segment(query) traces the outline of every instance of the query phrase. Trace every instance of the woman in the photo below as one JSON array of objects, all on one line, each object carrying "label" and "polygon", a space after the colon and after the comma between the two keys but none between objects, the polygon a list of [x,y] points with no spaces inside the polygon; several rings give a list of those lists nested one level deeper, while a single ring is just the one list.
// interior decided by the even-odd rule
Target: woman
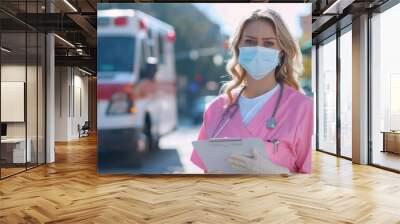
[{"label": "woman", "polygon": [[[291,35],[280,16],[273,10],[257,10],[248,18],[241,23],[231,42],[232,57],[226,66],[232,80],[224,85],[222,94],[209,104],[203,116],[203,122],[198,136],[199,140],[214,138],[252,138],[257,137],[263,140],[269,160],[265,159],[253,149],[253,158],[233,154],[228,161],[233,168],[248,173],[264,173],[273,168],[277,169],[282,168],[281,172],[289,171],[293,173],[311,173],[311,150],[313,127],[313,100],[302,93],[297,77],[302,71],[302,60],[298,45]],[[194,149],[191,156],[191,161],[207,173],[214,172],[208,170]]]}]

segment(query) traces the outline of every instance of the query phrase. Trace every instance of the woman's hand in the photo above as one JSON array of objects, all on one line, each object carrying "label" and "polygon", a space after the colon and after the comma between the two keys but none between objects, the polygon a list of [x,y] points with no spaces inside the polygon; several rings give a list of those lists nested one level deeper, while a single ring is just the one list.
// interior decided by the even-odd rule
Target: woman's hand
[{"label": "woman's hand", "polygon": [[245,173],[256,174],[278,174],[289,175],[290,173],[288,169],[280,166],[276,165],[269,160],[268,159],[264,159],[254,148],[252,151],[252,158],[245,156],[236,154],[232,155],[228,158],[228,162],[229,162],[232,168],[236,169]]}]

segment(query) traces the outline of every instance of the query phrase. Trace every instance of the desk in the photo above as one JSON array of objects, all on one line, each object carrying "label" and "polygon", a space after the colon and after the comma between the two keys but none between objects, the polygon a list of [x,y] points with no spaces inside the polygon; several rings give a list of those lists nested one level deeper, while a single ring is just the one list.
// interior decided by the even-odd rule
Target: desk
[{"label": "desk", "polygon": [[[25,138],[7,138],[5,139],[1,139],[2,151],[1,153],[3,158],[7,161],[5,162],[14,163],[20,163],[31,162],[31,140],[29,137],[27,140],[28,143],[25,152]],[[27,158],[27,161],[24,160]],[[5,154],[4,156],[2,155]]]},{"label": "desk", "polygon": [[383,148],[382,152],[390,152],[398,154],[400,154],[400,131],[384,131],[380,133],[383,133]]}]

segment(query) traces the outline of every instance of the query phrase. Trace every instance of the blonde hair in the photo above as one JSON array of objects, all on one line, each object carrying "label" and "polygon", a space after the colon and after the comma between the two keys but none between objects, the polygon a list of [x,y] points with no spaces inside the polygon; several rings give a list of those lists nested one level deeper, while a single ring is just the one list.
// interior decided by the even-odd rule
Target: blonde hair
[{"label": "blonde hair", "polygon": [[268,9],[266,10],[256,10],[247,18],[242,21],[232,38],[231,38],[229,47],[232,53],[232,56],[229,60],[226,66],[226,69],[232,79],[224,84],[221,89],[222,92],[228,95],[230,105],[233,101],[232,90],[238,87],[244,83],[246,72],[238,62],[239,48],[238,46],[242,37],[244,28],[252,21],[260,20],[268,22],[272,25],[276,35],[278,44],[282,49],[282,53],[281,62],[275,70],[275,79],[279,82],[284,83],[301,92],[301,88],[297,77],[303,72],[302,56],[298,45],[288,30],[286,25],[278,13],[272,10]]}]

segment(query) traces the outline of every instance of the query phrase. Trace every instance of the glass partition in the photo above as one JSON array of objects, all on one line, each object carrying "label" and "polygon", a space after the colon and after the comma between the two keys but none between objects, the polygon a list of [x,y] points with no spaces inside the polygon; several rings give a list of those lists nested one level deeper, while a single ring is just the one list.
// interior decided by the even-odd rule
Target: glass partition
[{"label": "glass partition", "polygon": [[382,13],[374,15],[371,19],[372,38],[371,60],[372,58],[371,89],[371,112],[372,162],[373,164],[396,170],[400,170],[400,105],[399,101],[400,89],[400,69],[398,59],[398,52],[400,52],[400,46],[398,42],[400,38],[400,33],[393,27],[397,27],[400,20],[400,6],[399,4]]},{"label": "glass partition", "polygon": [[27,88],[26,81],[27,70],[26,61],[27,54],[26,41],[26,32],[2,32],[1,37],[2,54],[1,61],[1,120],[3,132],[2,131],[1,150],[2,168],[1,173],[3,178],[4,177],[26,170],[26,161],[30,162],[31,152],[29,149],[30,141],[27,146],[26,103],[26,92]]},{"label": "glass partition", "polygon": [[31,152],[29,154],[30,157],[27,164],[27,168],[33,167],[37,165],[37,158],[38,156],[37,151],[38,147],[37,140],[37,131],[38,124],[37,126],[38,118],[37,120],[38,112],[37,102],[38,94],[37,82],[38,76],[38,66],[37,68],[38,58],[37,56],[38,52],[37,46],[38,38],[37,33],[29,31],[27,34],[27,90],[26,98],[27,122],[27,140],[28,144],[26,149]]},{"label": "glass partition", "polygon": [[[17,20],[11,16],[0,12],[0,45],[1,49],[0,66],[0,80],[1,84],[0,89],[1,102],[0,109],[1,113],[0,117],[1,125],[0,164],[0,177],[1,179],[37,166],[39,164],[45,163],[45,62],[46,55],[45,48],[45,35],[34,28]],[[10,10],[14,10],[17,16],[23,16],[25,12],[32,13],[40,13],[44,12],[44,1],[21,1],[16,4],[13,2],[1,2],[0,6],[7,6]]]},{"label": "glass partition", "polygon": [[325,43],[319,44],[318,53],[318,100],[317,104],[318,108],[318,149],[324,151],[336,154],[336,88],[336,40],[334,36]]},{"label": "glass partition", "polygon": [[37,100],[38,103],[37,108],[37,127],[38,131],[37,136],[37,161],[39,165],[45,163],[45,157],[46,159],[45,150],[45,95],[46,91],[45,90],[46,85],[45,84],[45,69],[46,61],[45,63],[46,58],[45,45],[46,43],[45,34],[41,33],[38,33],[38,63],[37,67],[38,71],[37,82],[37,95],[38,93]]},{"label": "glass partition", "polygon": [[340,128],[341,128],[340,133],[341,144],[340,151],[342,156],[350,158],[352,157],[352,38],[351,25],[348,31],[344,33],[340,36],[340,123],[341,121]]}]

